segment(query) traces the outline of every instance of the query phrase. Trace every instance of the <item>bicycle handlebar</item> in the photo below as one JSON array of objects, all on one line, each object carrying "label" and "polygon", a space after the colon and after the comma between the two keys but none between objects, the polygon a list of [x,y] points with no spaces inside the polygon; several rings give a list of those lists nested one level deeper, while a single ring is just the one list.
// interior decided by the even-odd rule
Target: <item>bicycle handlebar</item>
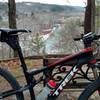
[{"label": "bicycle handlebar", "polygon": [[85,41],[90,39],[91,43],[93,40],[98,40],[100,37],[100,35],[96,35],[95,33],[91,32],[88,33],[84,35],[82,33],[81,37],[74,38],[74,41],[84,40],[82,41],[86,40]]},{"label": "bicycle handlebar", "polygon": [[14,34],[14,31],[16,33],[20,32],[24,32],[27,33],[31,32],[31,30],[23,29],[19,29],[15,30],[9,33]]}]

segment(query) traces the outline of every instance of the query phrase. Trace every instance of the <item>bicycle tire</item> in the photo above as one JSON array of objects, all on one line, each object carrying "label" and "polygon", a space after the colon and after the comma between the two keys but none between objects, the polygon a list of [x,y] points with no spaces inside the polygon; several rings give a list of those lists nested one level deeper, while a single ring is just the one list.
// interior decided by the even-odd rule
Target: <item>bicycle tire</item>
[{"label": "bicycle tire", "polygon": [[[9,87],[10,85],[13,90],[18,90],[20,87],[19,83],[17,81],[14,76],[12,76],[10,72],[5,69],[1,68],[0,69],[0,76],[1,80],[3,78],[6,82],[7,80],[7,82],[9,85]],[[24,100],[24,97],[22,92],[18,93],[17,93],[14,98],[13,100]],[[2,99],[5,100],[10,100],[12,99],[8,99],[6,98],[11,98],[10,95],[9,97]],[[0,94],[2,92],[0,87]],[[3,88],[3,84],[1,84],[2,86]],[[5,84],[4,81],[3,83]],[[7,88],[8,88],[8,87],[7,86]]]},{"label": "bicycle tire", "polygon": [[[95,96],[94,99],[92,97],[95,92],[98,92],[98,90],[100,90],[100,78],[99,78],[90,84],[85,88],[85,90],[81,93],[81,95],[79,96],[78,100],[100,100],[100,98],[99,99],[95,99]],[[99,95],[99,93],[96,93],[96,95],[98,94]],[[99,96],[100,97],[100,96]],[[91,98],[91,99],[90,99]]]}]

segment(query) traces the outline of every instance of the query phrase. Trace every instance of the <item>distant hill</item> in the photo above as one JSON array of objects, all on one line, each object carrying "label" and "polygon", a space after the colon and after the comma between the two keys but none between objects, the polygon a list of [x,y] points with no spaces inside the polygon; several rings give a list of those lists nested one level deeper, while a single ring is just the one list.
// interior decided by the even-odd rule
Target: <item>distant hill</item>
[{"label": "distant hill", "polygon": [[[60,5],[48,4],[37,3],[29,2],[20,2],[22,3],[17,3],[16,5],[17,9],[17,13],[21,13],[26,12],[26,13],[39,12],[80,12],[84,11],[84,8],[77,6],[70,6],[66,5],[64,6]],[[0,14],[1,12],[0,16],[3,12],[4,14],[4,11],[7,11],[7,3],[0,2]]]},{"label": "distant hill", "polygon": [[35,3],[29,2],[25,2],[21,3],[17,3],[17,8],[19,11],[23,11],[21,10],[30,12],[34,11],[35,12],[42,12],[40,11],[49,12],[71,12],[69,11],[75,12],[80,11],[80,12],[84,10],[84,8],[76,6],[64,6],[60,5],[48,4]]}]

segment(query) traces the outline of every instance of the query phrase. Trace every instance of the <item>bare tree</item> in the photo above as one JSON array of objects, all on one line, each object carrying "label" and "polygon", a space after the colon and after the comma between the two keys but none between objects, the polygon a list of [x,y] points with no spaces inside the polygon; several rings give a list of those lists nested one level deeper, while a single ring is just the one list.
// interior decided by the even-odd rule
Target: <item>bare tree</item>
[{"label": "bare tree", "polygon": [[[95,32],[95,0],[87,0],[87,5],[85,15],[84,27],[84,31],[86,35],[87,33],[93,31],[91,32]],[[98,77],[97,70],[96,69],[92,69],[94,76],[94,78],[97,78]],[[95,46],[94,44],[93,46]]]},{"label": "bare tree", "polygon": [[43,40],[43,36],[42,38],[38,32],[32,40],[33,46],[33,50],[37,55],[44,54],[45,54],[45,45]]},{"label": "bare tree", "polygon": [[84,32],[85,34],[92,31],[93,32],[95,32],[95,0],[87,0],[87,5],[85,15],[84,28]]},{"label": "bare tree", "polygon": [[[9,8],[8,12],[9,22],[9,27],[11,28],[15,28],[13,29],[17,28],[16,25],[16,5],[15,0],[8,0],[8,8]],[[17,51],[14,51],[14,57],[18,56],[17,55]],[[11,47],[10,50],[11,52]],[[11,53],[10,56],[11,58]]]},{"label": "bare tree", "polygon": [[8,10],[9,20],[9,27],[12,28],[16,28],[16,5],[15,0],[8,0],[8,4],[9,12]]}]

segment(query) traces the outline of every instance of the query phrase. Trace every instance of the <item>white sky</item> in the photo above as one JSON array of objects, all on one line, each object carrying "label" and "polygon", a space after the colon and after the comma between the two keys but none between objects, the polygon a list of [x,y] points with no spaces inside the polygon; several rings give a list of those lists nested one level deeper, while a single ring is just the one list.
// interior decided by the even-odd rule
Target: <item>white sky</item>
[{"label": "white sky", "polygon": [[[84,1],[87,1],[85,0],[14,0],[17,2],[25,1],[23,2],[27,1],[28,2],[39,2],[43,3],[54,4],[67,5],[80,6],[85,6],[85,5]],[[0,0],[1,1],[5,2],[6,1],[7,2],[9,0]],[[66,2],[69,1],[71,3]]]}]

